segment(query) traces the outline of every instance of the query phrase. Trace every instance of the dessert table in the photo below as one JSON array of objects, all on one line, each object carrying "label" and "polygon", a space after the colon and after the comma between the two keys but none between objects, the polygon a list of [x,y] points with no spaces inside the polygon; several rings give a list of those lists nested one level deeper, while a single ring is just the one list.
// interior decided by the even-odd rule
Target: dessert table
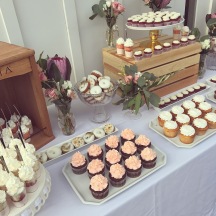
[{"label": "dessert table", "polygon": [[[38,214],[39,216],[56,215],[77,215],[81,216],[90,215],[114,215],[159,216],[216,216],[216,163],[215,159],[216,151],[216,135],[211,136],[203,142],[192,148],[179,148],[174,145],[159,135],[149,128],[149,122],[158,116],[158,112],[152,108],[148,111],[146,106],[141,108],[142,117],[138,120],[127,119],[123,114],[127,111],[122,111],[122,105],[117,106],[110,104],[106,107],[111,113],[111,117],[109,121],[119,128],[118,135],[124,128],[130,128],[137,134],[144,134],[148,136],[153,144],[166,154],[167,158],[167,164],[149,176],[110,200],[100,205],[86,205],[81,202],[66,180],[62,173],[62,169],[70,159],[70,155],[54,164],[46,167],[51,176],[52,184],[50,195],[44,206]],[[55,110],[53,104],[48,108],[55,139],[41,149],[41,150],[56,144],[99,126],[98,124],[94,123],[89,120],[90,115],[89,108],[77,99],[72,102],[72,107],[77,123],[75,135],[67,136],[62,135],[57,125],[57,120]],[[214,76],[214,71],[207,71],[204,78],[198,82],[203,82],[209,77]],[[212,106],[216,106],[211,101]],[[206,91],[201,94],[206,94]],[[103,140],[99,142],[104,142],[104,138]]]}]

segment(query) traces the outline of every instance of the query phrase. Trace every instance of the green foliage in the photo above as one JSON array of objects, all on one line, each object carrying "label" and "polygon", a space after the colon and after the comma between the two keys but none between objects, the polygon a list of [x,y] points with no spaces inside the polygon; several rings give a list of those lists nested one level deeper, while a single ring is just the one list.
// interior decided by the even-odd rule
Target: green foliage
[{"label": "green foliage", "polygon": [[98,14],[100,17],[104,17],[103,6],[105,3],[106,5],[106,0],[100,0],[99,4],[94,4],[92,7],[92,9],[93,15],[88,18],[91,20],[93,20]]},{"label": "green foliage", "polygon": [[199,41],[199,39],[201,35],[201,34],[198,28],[195,28],[191,30],[191,34],[195,36],[197,41],[198,39]]},{"label": "green foliage", "polygon": [[207,23],[208,28],[211,28],[212,25],[216,25],[216,18],[212,18],[208,20]]}]

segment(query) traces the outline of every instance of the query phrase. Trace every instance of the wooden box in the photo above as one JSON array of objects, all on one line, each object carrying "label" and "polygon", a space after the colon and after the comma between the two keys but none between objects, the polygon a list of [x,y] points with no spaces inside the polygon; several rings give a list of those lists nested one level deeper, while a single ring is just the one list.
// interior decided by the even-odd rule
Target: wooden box
[{"label": "wooden box", "polygon": [[[176,72],[174,76],[173,76],[164,83],[152,90],[160,96],[163,96],[170,93],[195,83],[197,82],[201,47],[200,43],[196,42],[193,44],[166,52],[159,55],[152,55],[152,57],[143,59],[140,61],[135,61],[134,58],[129,59],[124,56],[120,56],[116,54],[116,48],[103,48],[103,54],[104,74],[109,76],[114,79],[120,79],[121,77],[120,73],[125,65],[130,65],[137,64],[138,70],[142,72],[147,71],[153,73],[157,76],[165,75],[171,72]],[[144,50],[146,44],[149,39],[148,38],[144,39],[135,41],[134,51],[139,50]],[[163,36],[159,38],[160,43],[168,42],[172,43],[173,40],[171,36]],[[145,45],[142,47],[140,46],[141,42]]]},{"label": "wooden box", "polygon": [[[21,115],[26,115],[32,120],[34,131],[31,137],[31,143],[33,143],[37,149],[41,147],[49,142],[54,139],[54,137],[51,126],[46,105],[42,90],[41,84],[39,79],[37,66],[35,61],[34,54],[33,50],[18,46],[2,42],[0,42],[0,109],[2,109],[5,114],[7,119],[9,119],[11,114],[10,112],[16,112],[14,105],[16,106]],[[2,112],[0,112],[0,116],[3,118]]]}]

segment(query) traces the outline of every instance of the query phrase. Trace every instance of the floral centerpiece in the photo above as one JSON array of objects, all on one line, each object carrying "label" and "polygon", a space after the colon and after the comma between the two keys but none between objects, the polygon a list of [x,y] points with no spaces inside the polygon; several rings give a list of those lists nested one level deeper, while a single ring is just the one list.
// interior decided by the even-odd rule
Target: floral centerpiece
[{"label": "floral centerpiece", "polygon": [[170,0],[143,0],[145,4],[146,5],[150,7],[148,8],[151,8],[153,12],[159,11],[164,8],[171,8],[167,5],[172,1]]},{"label": "floral centerpiece", "polygon": [[92,7],[93,15],[88,18],[91,20],[93,20],[96,16],[105,17],[108,28],[107,42],[108,46],[112,46],[114,45],[113,38],[113,29],[116,23],[118,16],[124,12],[125,10],[124,6],[120,3],[114,0],[113,1],[107,0],[100,0],[99,4],[94,4]]},{"label": "floral centerpiece", "polygon": [[74,133],[75,129],[75,121],[73,115],[70,110],[71,110],[71,102],[75,97],[75,93],[72,87],[72,84],[70,80],[71,70],[71,65],[69,59],[66,57],[60,57],[57,55],[51,58],[47,56],[47,58],[42,58],[43,51],[39,57],[37,62],[39,71],[39,76],[41,81],[42,87],[44,90],[45,97],[47,97],[49,101],[55,104],[58,110],[59,125],[62,129],[62,132],[67,135]]},{"label": "floral centerpiece", "polygon": [[115,103],[113,104],[118,105],[122,103],[123,103],[123,110],[129,109],[134,111],[135,115],[136,114],[138,113],[140,108],[146,103],[146,104],[149,110],[150,104],[151,104],[156,107],[158,107],[160,101],[160,97],[156,94],[151,91],[152,88],[160,85],[165,81],[171,76],[175,73],[172,73],[168,74],[158,77],[153,74],[148,72],[144,72],[142,73],[137,71],[137,66],[135,65],[127,66],[127,65],[124,67],[123,78],[118,81],[119,83],[119,88],[121,91],[121,99]]}]

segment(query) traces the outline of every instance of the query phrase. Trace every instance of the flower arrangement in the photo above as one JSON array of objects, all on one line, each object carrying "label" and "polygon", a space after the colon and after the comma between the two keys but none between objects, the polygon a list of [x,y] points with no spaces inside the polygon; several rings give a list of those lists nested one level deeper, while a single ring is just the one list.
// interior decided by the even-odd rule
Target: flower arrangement
[{"label": "flower arrangement", "polygon": [[146,5],[150,7],[148,8],[151,8],[154,12],[159,11],[164,8],[172,8],[167,5],[172,1],[170,0],[143,0],[145,4]]},{"label": "flower arrangement", "polygon": [[207,14],[206,17],[206,23],[209,29],[209,35],[212,36],[216,36],[216,13],[212,13],[214,14]]},{"label": "flower arrangement", "polygon": [[119,86],[120,91],[121,89],[121,99],[115,103],[113,104],[118,105],[122,103],[123,103],[123,110],[129,109],[134,110],[136,115],[138,113],[140,108],[146,103],[146,104],[149,110],[150,103],[156,107],[158,107],[160,101],[160,97],[151,91],[152,88],[160,85],[165,81],[171,76],[175,73],[172,73],[168,74],[158,77],[157,77],[153,74],[148,72],[144,72],[142,73],[137,71],[137,66],[135,65],[127,66],[127,64],[124,68],[124,72],[121,74],[125,77],[123,79],[118,80]]},{"label": "flower arrangement", "polygon": [[124,12],[125,10],[124,6],[120,3],[114,0],[110,1],[111,0],[100,0],[99,4],[94,4],[92,7],[93,15],[88,18],[91,20],[93,20],[96,16],[105,17],[107,25],[109,29],[108,44],[108,46],[110,46],[112,41],[112,30],[114,26],[116,23],[118,16]]}]

